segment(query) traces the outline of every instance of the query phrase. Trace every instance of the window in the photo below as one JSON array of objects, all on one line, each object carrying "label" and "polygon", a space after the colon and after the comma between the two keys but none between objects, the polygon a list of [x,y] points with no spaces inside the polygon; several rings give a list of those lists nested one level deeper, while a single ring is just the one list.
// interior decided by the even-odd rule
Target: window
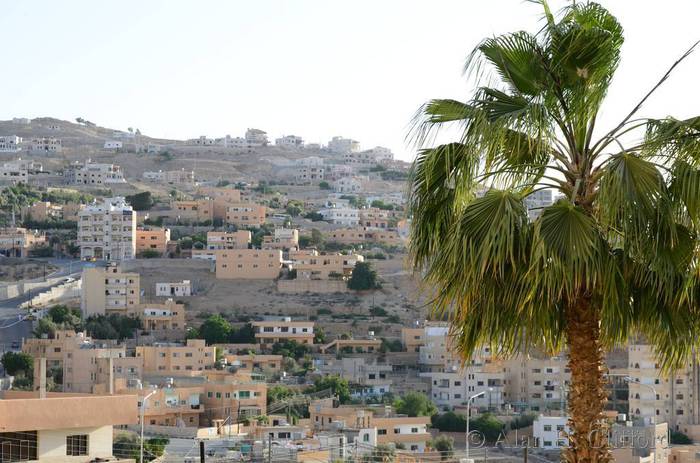
[{"label": "window", "polygon": [[88,435],[70,435],[66,437],[66,455],[71,456],[79,456],[88,454]]},{"label": "window", "polygon": [[378,429],[377,432],[378,435],[385,435],[387,434],[387,430],[385,429]]},{"label": "window", "polygon": [[552,426],[550,425],[544,425],[543,428],[544,431],[547,432],[552,431]]}]

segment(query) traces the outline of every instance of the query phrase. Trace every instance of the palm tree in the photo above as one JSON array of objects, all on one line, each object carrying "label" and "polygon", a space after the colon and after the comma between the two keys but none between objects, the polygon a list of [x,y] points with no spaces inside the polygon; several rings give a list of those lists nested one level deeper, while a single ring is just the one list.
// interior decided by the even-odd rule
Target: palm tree
[{"label": "palm tree", "polygon": [[[611,459],[606,441],[604,350],[626,342],[630,335],[642,335],[654,346],[665,369],[679,368],[691,353],[696,341],[700,284],[700,117],[684,120],[639,118],[636,114],[647,99],[693,48],[684,54],[630,113],[611,129],[597,138],[596,121],[620,58],[624,31],[614,16],[596,3],[573,3],[555,16],[543,0],[544,23],[536,35],[521,31],[483,40],[469,57],[465,69],[478,83],[470,101],[430,100],[418,111],[412,135],[421,148],[412,168],[409,202],[412,217],[410,249],[413,267],[422,272],[436,315],[450,319],[452,339],[465,360],[480,346],[487,345],[504,357],[537,348],[550,352],[568,351],[571,382],[569,393],[570,445],[563,457],[570,462],[603,462]],[[554,203],[539,210],[536,219],[528,219],[528,200],[543,189],[559,195]],[[460,137],[456,142],[424,148],[433,141],[437,130],[447,125],[457,127]]]}]

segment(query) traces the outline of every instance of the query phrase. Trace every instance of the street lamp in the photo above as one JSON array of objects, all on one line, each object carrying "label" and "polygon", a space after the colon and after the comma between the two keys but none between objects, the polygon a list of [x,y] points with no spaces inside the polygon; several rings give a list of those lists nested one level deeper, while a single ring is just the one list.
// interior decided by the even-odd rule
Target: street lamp
[{"label": "street lamp", "polygon": [[652,386],[644,383],[629,376],[625,376],[624,380],[628,382],[637,384],[643,387],[645,387],[652,391],[654,404],[652,416],[653,435],[654,449],[654,463],[658,462],[657,461],[657,454],[656,445],[657,441],[656,436],[656,402],[657,394],[656,389]]},{"label": "street lamp", "polygon": [[472,401],[477,398],[484,395],[486,391],[482,391],[478,393],[469,397],[467,403],[467,408],[466,431],[466,459],[469,460],[469,441],[470,425],[471,405]]},{"label": "street lamp", "polygon": [[[140,435],[140,459],[139,463],[143,463],[143,454],[144,432],[145,410],[146,400],[157,392],[157,387],[155,387],[150,393],[143,397],[141,404],[141,415],[140,420],[141,424]],[[139,380],[138,385],[139,389],[143,389],[143,385]]]}]

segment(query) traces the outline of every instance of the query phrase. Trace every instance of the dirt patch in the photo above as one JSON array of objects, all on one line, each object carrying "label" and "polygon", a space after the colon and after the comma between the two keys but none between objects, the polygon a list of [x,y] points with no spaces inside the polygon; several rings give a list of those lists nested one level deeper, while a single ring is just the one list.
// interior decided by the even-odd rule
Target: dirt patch
[{"label": "dirt patch", "polygon": [[38,260],[15,258],[0,258],[0,281],[7,282],[11,282],[39,278],[54,272],[58,267]]}]

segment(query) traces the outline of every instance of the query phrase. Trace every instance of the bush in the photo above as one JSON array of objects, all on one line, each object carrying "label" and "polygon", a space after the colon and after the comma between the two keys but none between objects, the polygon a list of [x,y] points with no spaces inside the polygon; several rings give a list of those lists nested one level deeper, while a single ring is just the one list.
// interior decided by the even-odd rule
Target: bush
[{"label": "bush", "polygon": [[439,435],[431,440],[430,444],[432,448],[441,453],[441,460],[446,460],[451,458],[454,452],[454,439],[451,437],[443,435]]},{"label": "bush", "polygon": [[671,444],[678,445],[688,445],[693,444],[693,440],[688,436],[682,432],[678,431],[670,430],[670,440]]},{"label": "bush", "polygon": [[323,215],[317,212],[313,211],[305,214],[304,217],[305,218],[315,222],[322,221],[324,220]]},{"label": "bush", "polygon": [[510,422],[510,428],[514,430],[528,427],[532,425],[536,417],[536,414],[530,413],[522,414]]},{"label": "bush", "polygon": [[162,255],[159,251],[152,249],[146,249],[139,254],[139,257],[148,259],[153,258],[157,258],[162,257]]},{"label": "bush", "polygon": [[40,246],[35,247],[29,251],[29,257],[36,257],[40,258],[45,257],[53,257],[54,253],[54,249],[51,246],[46,245]]},{"label": "bush", "polygon": [[298,360],[302,358],[309,353],[311,350],[309,346],[305,344],[301,344],[293,340],[289,340],[282,343],[277,343],[273,344],[272,349],[272,354],[276,355],[280,355]]},{"label": "bush", "polygon": [[385,317],[389,314],[388,313],[384,308],[377,306],[373,306],[375,307],[371,307],[369,311],[370,315],[380,317]]}]

